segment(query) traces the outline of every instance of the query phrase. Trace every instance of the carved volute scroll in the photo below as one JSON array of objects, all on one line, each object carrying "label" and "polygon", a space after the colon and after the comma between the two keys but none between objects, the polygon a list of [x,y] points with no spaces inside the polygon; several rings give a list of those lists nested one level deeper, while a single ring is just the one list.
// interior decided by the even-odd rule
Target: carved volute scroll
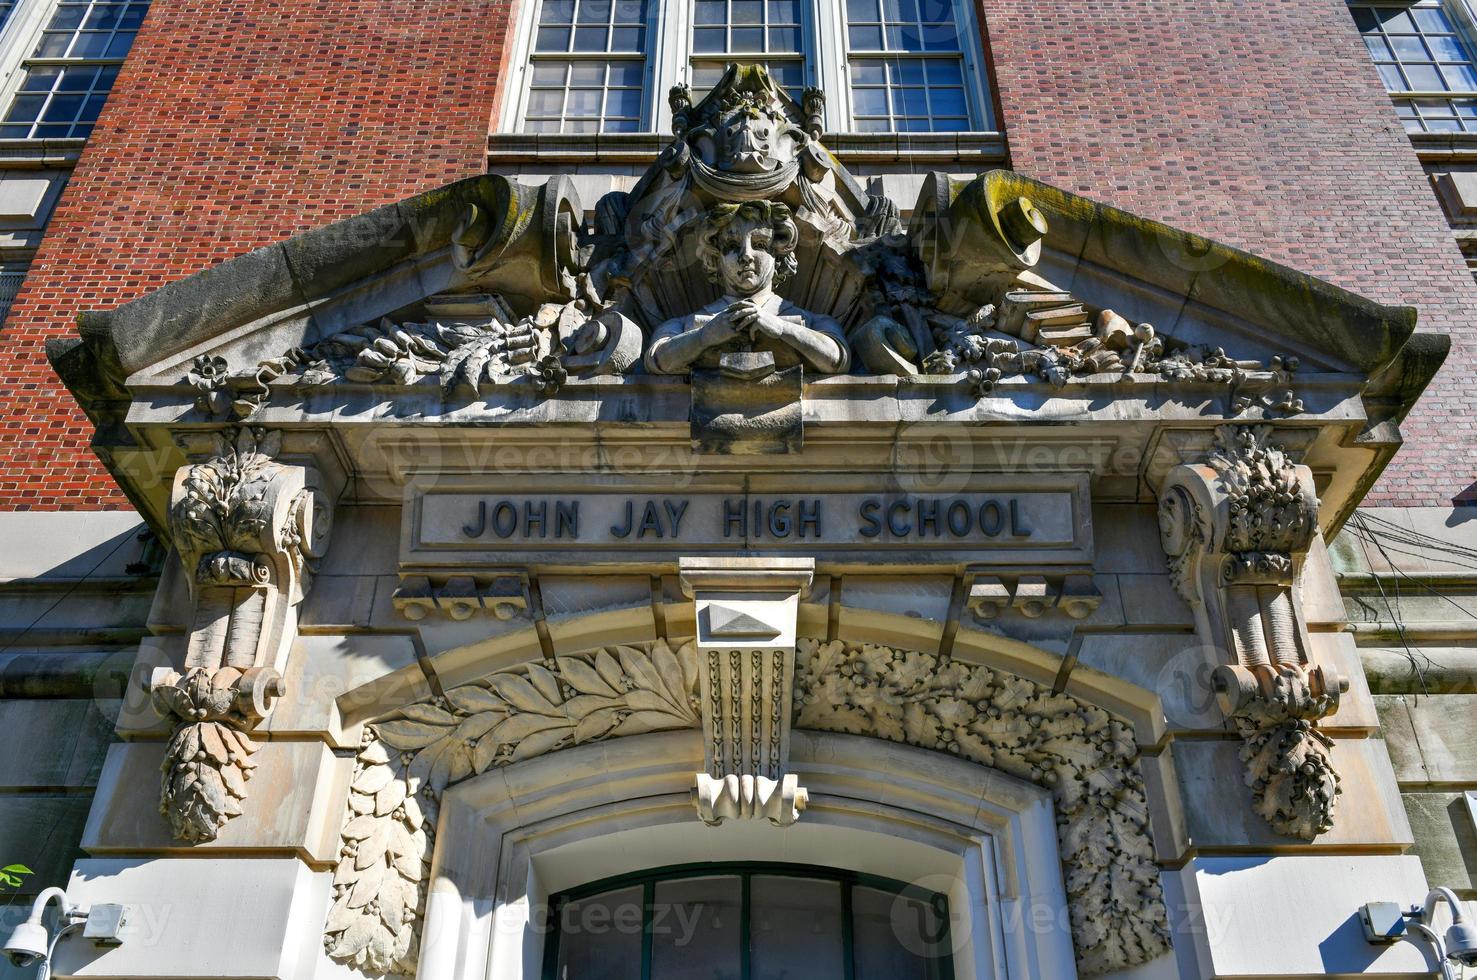
[{"label": "carved volute scroll", "polygon": [[1272,427],[1225,425],[1215,431],[1215,446],[1202,462],[1179,465],[1169,472],[1158,498],[1161,534],[1175,586],[1195,611],[1199,636],[1207,648],[1225,652],[1212,677],[1220,703],[1244,739],[1242,757],[1258,811],[1278,833],[1309,840],[1332,828],[1340,780],[1330,757],[1331,742],[1314,724],[1334,712],[1346,683],[1327,666],[1312,663],[1298,586],[1306,552],[1318,533],[1318,502],[1309,468],[1294,463],[1271,441]]},{"label": "carved volute scroll", "polygon": [[309,468],[276,462],[281,435],[243,429],[218,438],[215,456],[201,463],[181,468],[176,475],[169,512],[171,533],[193,600],[184,673],[160,667],[151,678],[150,694],[158,712],[178,720],[163,765],[161,809],[179,840],[211,841],[229,818],[240,813],[257,746],[247,733],[268,714],[284,691],[281,671],[295,631],[295,610],[310,586],[313,562],[325,553],[330,527],[330,505]]},{"label": "carved volute scroll", "polygon": [[813,559],[683,559],[679,564],[683,589],[695,602],[706,770],[695,775],[694,804],[702,821],[714,826],[729,818],[764,818],[781,827],[795,823],[809,800],[794,774],[787,773],[798,603],[811,584],[814,567]]}]

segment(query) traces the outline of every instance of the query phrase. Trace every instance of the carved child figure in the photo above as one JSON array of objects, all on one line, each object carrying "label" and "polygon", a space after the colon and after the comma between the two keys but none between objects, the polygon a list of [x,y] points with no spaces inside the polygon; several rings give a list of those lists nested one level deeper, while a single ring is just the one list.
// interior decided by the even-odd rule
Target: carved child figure
[{"label": "carved child figure", "polygon": [[802,364],[820,373],[842,373],[849,367],[851,355],[840,324],[833,318],[808,312],[773,293],[774,286],[797,271],[794,254],[799,232],[786,205],[762,201],[718,205],[708,211],[699,235],[698,254],[710,277],[721,284],[724,295],[696,313],[666,321],[655,331],[646,355],[647,368],[655,374],[686,374],[692,366],[716,367],[723,353],[743,351],[771,352],[777,369]]}]

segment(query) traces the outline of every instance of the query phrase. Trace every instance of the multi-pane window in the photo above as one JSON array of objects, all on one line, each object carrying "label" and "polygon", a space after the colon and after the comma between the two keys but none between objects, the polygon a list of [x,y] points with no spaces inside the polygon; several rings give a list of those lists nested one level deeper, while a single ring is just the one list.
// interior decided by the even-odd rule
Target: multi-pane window
[{"label": "multi-pane window", "polygon": [[1449,9],[1439,0],[1427,0],[1413,6],[1358,5],[1352,8],[1356,23],[1406,129],[1411,132],[1477,132],[1477,69],[1471,43]]},{"label": "multi-pane window", "polygon": [[637,132],[641,129],[644,105],[643,80],[646,66],[647,0],[542,0],[534,40],[525,113],[527,131],[541,133]]},{"label": "multi-pane window", "polygon": [[963,46],[952,0],[846,0],[848,59],[856,128],[861,131],[932,132],[969,130],[971,123],[964,74]]},{"label": "multi-pane window", "polygon": [[553,897],[543,975],[548,980],[600,977],[604,980],[769,980],[788,977],[833,980],[942,980],[953,975],[947,897],[900,882],[867,875],[801,866],[710,864],[666,869],[601,882]]},{"label": "multi-pane window", "polygon": [[692,0],[692,69],[691,84],[695,98],[700,98],[717,83],[729,62],[763,64],[778,85],[798,101],[805,85],[805,51],[802,0]]},{"label": "multi-pane window", "polygon": [[0,138],[78,138],[88,136],[148,9],[148,0],[121,0],[115,3],[95,0],[58,3],[31,57],[23,63],[24,75],[0,127]]},{"label": "multi-pane window", "polygon": [[0,0],[0,28],[3,28],[8,21],[17,4],[18,0]]},{"label": "multi-pane window", "polygon": [[799,103],[806,86],[820,87],[827,97],[823,125],[832,132],[950,133],[993,129],[981,66],[980,37],[970,0],[537,0],[520,28],[521,94],[510,106],[502,127],[508,132],[573,134],[659,132],[667,128],[667,91],[677,83],[688,83],[696,100],[705,97],[731,63],[763,64],[780,87]]}]

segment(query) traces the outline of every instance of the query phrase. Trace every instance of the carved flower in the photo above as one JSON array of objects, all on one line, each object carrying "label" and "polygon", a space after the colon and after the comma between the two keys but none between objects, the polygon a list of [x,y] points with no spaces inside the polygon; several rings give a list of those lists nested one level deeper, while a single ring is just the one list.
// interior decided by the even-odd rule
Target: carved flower
[{"label": "carved flower", "polygon": [[227,389],[229,369],[225,359],[217,355],[202,354],[195,358],[186,379],[198,392],[195,405],[199,410],[213,416],[225,416],[231,407],[231,397]]}]

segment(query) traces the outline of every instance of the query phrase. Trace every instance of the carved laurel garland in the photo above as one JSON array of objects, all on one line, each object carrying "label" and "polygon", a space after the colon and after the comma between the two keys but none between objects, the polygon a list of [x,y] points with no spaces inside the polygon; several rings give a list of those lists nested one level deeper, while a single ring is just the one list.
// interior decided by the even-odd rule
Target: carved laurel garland
[{"label": "carved laurel garland", "polygon": [[[955,754],[1049,788],[1054,793],[1079,971],[1090,976],[1147,962],[1169,950],[1166,916],[1147,829],[1147,807],[1132,732],[1106,712],[1022,679],[932,655],[867,645],[801,640],[798,645],[794,699],[797,727],[869,735]],[[439,798],[448,786],[481,772],[587,741],[701,725],[699,662],[691,642],[676,649],[661,641],[519,666],[402,709],[367,727],[354,774],[325,938],[328,956],[372,974],[414,973]]]},{"label": "carved laurel garland", "polygon": [[662,640],[639,648],[626,646],[520,666],[445,692],[443,696],[405,707],[366,729],[354,773],[334,883],[334,901],[326,926],[325,947],[330,957],[374,974],[415,972],[418,918],[422,914],[439,799],[448,786],[482,772],[570,746],[612,737],[700,726],[698,661],[691,642],[675,650]]},{"label": "carved laurel garland", "polygon": [[1054,796],[1074,943],[1081,974],[1096,975],[1147,962],[1170,950],[1167,918],[1148,830],[1147,804],[1132,729],[1100,709],[1018,677],[932,655],[877,646],[801,639],[798,643],[795,682],[796,727],[873,736],[954,754],[1050,789]]}]

